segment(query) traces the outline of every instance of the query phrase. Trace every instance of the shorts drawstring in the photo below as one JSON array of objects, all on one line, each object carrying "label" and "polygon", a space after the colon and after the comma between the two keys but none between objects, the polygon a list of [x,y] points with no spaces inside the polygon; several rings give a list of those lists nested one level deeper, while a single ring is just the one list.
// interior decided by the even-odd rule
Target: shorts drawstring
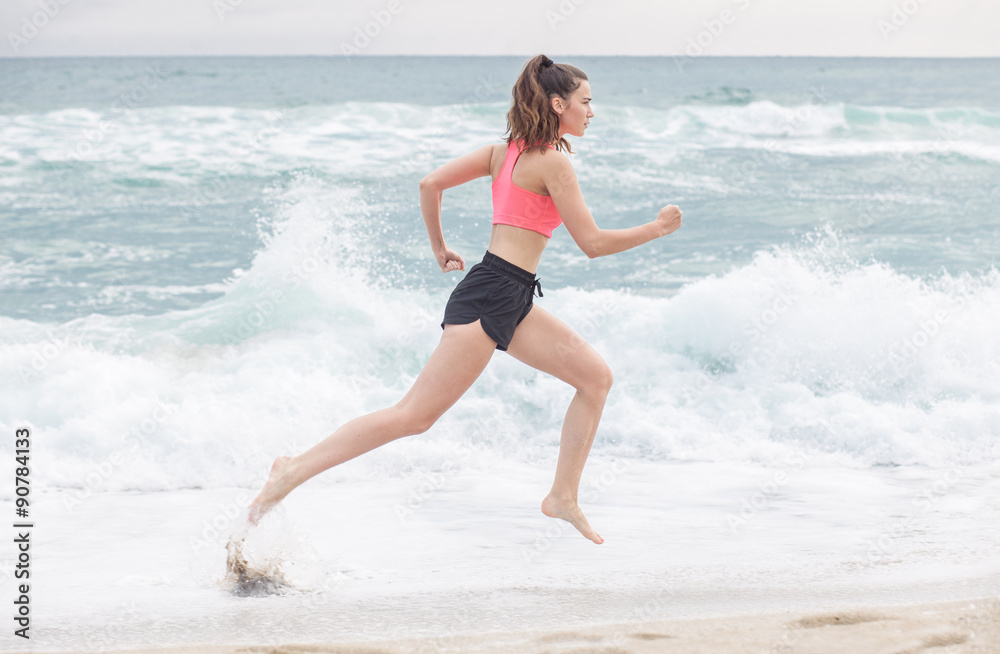
[{"label": "shorts drawstring", "polygon": [[536,278],[535,274],[521,268],[487,251],[481,263],[486,266],[505,275],[508,278],[526,287],[531,289],[531,296],[543,297],[540,281]]}]

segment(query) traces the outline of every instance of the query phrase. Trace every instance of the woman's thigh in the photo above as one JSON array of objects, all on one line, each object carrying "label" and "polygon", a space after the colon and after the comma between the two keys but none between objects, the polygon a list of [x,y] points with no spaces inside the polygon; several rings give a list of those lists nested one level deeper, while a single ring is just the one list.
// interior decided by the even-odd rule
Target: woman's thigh
[{"label": "woman's thigh", "polygon": [[597,351],[575,331],[548,311],[536,304],[516,329],[507,351],[512,356],[532,367],[552,375],[570,384],[579,390],[608,390],[612,382],[611,370]]},{"label": "woman's thigh", "polygon": [[457,401],[482,373],[495,351],[496,343],[485,333],[478,320],[465,325],[449,324],[445,325],[441,340],[415,381],[399,405],[433,422]]}]

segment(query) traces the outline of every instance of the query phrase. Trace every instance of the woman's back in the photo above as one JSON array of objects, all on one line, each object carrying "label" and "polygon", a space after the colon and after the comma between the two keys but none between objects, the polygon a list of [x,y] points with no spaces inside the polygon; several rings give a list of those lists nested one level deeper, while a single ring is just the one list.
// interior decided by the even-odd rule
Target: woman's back
[{"label": "woman's back", "polygon": [[[499,174],[492,183],[493,217],[493,224],[509,225],[536,232],[548,238],[562,222],[559,212],[548,192],[540,193],[516,184],[514,180],[515,169],[530,186],[539,186],[537,181],[541,174],[538,170],[529,170],[527,174],[516,168],[523,158],[530,158],[523,143],[512,139],[507,148],[503,165]],[[539,156],[527,163],[535,163],[535,169],[546,164],[543,160],[546,151],[542,150]]]},{"label": "woman's back", "polygon": [[[530,192],[542,195],[550,195],[543,180],[543,167],[551,162],[552,157],[564,155],[549,153],[548,150],[541,152],[532,150],[522,152],[514,165],[511,176],[513,184]],[[491,163],[491,176],[494,184],[503,168],[508,151],[508,144],[502,143],[494,145],[494,151]]]},{"label": "woman's back", "polygon": [[[546,233],[531,228],[527,222],[517,221],[517,213],[527,213],[529,218],[538,213],[538,208],[551,211],[549,221],[553,230],[558,224],[553,221],[560,219],[545,184],[545,166],[551,166],[559,154],[555,152],[524,151],[517,155],[517,146],[512,142],[511,147],[504,143],[494,145],[490,166],[492,181],[494,215],[491,236],[488,250],[520,267],[533,272],[537,269],[542,253],[551,235],[551,229]],[[524,208],[523,202],[532,196],[529,202],[546,202],[529,212],[517,211]],[[498,198],[498,186],[503,197]],[[498,219],[497,213],[506,214]]]}]

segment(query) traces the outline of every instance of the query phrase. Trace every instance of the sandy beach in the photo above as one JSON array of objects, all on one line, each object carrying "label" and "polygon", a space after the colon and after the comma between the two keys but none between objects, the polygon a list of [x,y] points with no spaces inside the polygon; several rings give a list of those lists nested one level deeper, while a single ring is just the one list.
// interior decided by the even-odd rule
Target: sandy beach
[{"label": "sandy beach", "polygon": [[951,602],[861,608],[820,612],[788,612],[709,618],[604,624],[561,630],[494,632],[405,639],[318,643],[300,643],[191,646],[165,649],[117,650],[116,654],[160,653],[165,654],[226,654],[249,653],[288,654],[320,653],[343,654],[402,654],[444,652],[495,654],[592,653],[596,654],[645,653],[698,654],[713,652],[732,654],[911,654],[926,652],[933,654],[1000,653],[1000,597]]}]

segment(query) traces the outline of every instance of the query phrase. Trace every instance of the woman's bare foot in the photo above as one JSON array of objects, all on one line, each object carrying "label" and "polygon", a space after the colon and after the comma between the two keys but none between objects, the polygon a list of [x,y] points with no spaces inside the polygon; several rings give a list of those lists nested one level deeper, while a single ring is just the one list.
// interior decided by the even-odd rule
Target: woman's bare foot
[{"label": "woman's bare foot", "polygon": [[279,457],[273,462],[269,477],[261,491],[251,504],[248,513],[248,519],[250,523],[256,526],[261,517],[286,496],[294,487],[289,479],[292,466],[292,457]]},{"label": "woman's bare foot", "polygon": [[590,526],[576,500],[563,498],[550,494],[542,501],[541,510],[546,516],[562,519],[570,523],[576,528],[587,538],[598,544],[604,543],[604,539]]}]

